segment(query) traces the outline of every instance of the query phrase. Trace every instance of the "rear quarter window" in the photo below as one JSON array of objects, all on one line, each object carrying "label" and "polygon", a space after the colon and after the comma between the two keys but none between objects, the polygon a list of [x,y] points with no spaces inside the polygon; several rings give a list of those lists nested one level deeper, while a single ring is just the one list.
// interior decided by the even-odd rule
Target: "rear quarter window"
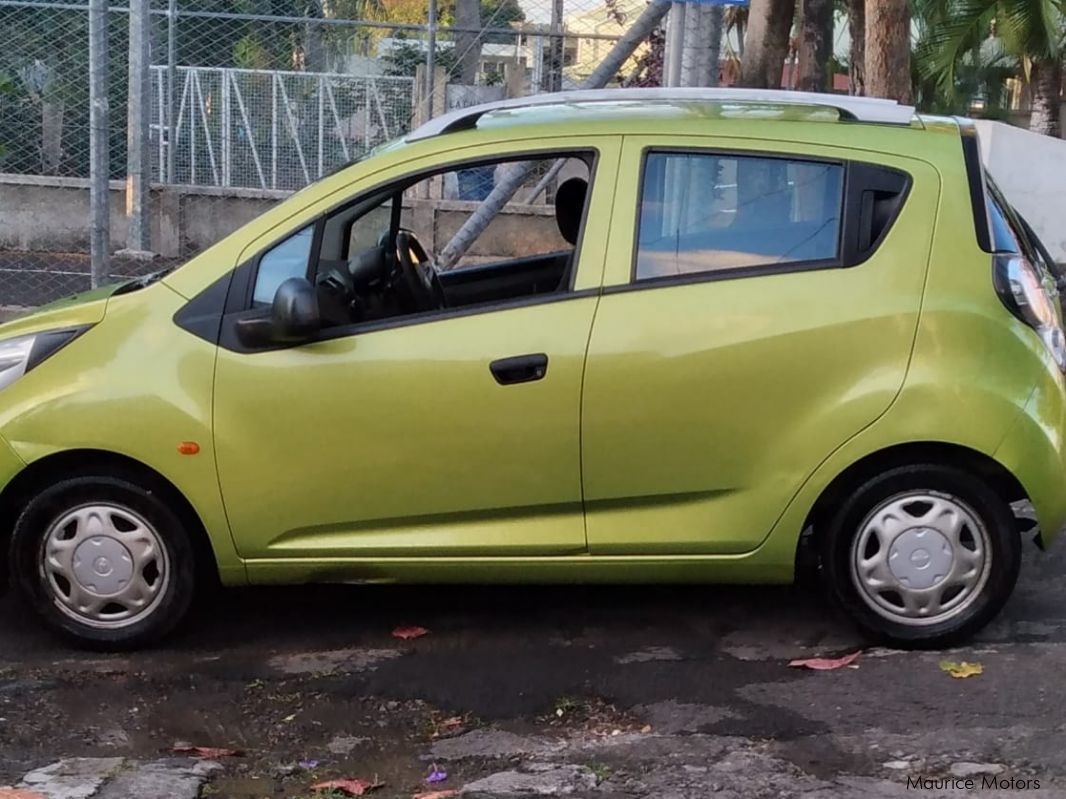
[{"label": "rear quarter window", "polygon": [[994,253],[1022,253],[1020,238],[1013,229],[1009,221],[1004,207],[992,192],[988,192],[986,196],[989,218],[991,241]]}]

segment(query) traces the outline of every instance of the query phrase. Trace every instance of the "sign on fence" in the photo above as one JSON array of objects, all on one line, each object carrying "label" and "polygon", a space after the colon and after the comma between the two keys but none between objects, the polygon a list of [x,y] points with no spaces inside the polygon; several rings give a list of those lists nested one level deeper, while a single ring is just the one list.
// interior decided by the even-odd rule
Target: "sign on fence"
[{"label": "sign on fence", "polygon": [[475,106],[504,99],[506,95],[505,86],[493,86],[468,85],[449,83],[446,88],[445,106],[448,111]]}]

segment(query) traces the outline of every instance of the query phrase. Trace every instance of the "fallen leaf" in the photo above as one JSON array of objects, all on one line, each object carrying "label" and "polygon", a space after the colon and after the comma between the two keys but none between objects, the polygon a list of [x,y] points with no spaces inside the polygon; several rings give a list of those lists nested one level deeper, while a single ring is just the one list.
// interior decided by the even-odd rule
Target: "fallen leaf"
[{"label": "fallen leaf", "polygon": [[442,790],[416,794],[411,799],[447,799],[450,797],[458,796],[459,791],[454,789],[450,789],[446,790]]},{"label": "fallen leaf", "polygon": [[[34,791],[8,787],[0,787],[0,799],[47,799],[43,795]],[[443,794],[448,792],[439,792]]]},{"label": "fallen leaf", "polygon": [[225,757],[239,757],[244,753],[239,750],[223,748],[179,745],[170,748],[169,751],[176,754],[188,754],[198,757],[210,759]]},{"label": "fallen leaf", "polygon": [[789,667],[805,668],[813,670],[834,670],[851,665],[859,656],[861,652],[856,650],[856,652],[837,658],[819,658],[801,659],[793,660],[788,663]]},{"label": "fallen leaf", "polygon": [[371,782],[360,779],[336,779],[312,785],[311,789],[316,792],[334,791],[338,791],[348,796],[361,796],[368,792],[375,790],[384,786],[382,782]]},{"label": "fallen leaf", "polygon": [[464,717],[459,716],[455,716],[439,721],[432,721],[433,725],[433,731],[430,736],[433,740],[447,734],[461,729],[465,723]]},{"label": "fallen leaf", "polygon": [[983,674],[983,667],[980,663],[958,662],[944,660],[939,663],[940,669],[950,674],[953,678],[962,679]]},{"label": "fallen leaf", "polygon": [[408,626],[404,627],[397,627],[392,632],[393,637],[405,640],[413,639],[421,637],[429,633],[429,629],[419,626]]}]

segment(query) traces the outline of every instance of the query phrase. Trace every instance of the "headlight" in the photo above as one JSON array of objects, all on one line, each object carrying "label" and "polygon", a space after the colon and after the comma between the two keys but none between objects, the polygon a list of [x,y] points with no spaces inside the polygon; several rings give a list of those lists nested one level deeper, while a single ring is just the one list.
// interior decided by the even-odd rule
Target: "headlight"
[{"label": "headlight", "polygon": [[31,351],[36,337],[32,335],[0,341],[0,390],[15,381],[25,373]]},{"label": "headlight", "polygon": [[5,388],[88,329],[86,326],[74,328],[44,332],[0,340],[0,389]]}]

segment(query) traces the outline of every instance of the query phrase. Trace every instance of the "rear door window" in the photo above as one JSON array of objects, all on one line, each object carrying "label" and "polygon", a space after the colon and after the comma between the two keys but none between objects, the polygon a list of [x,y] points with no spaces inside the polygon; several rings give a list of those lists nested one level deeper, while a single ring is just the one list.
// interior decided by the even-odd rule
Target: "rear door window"
[{"label": "rear door window", "polygon": [[839,259],[844,177],[844,166],[840,163],[773,157],[710,153],[653,152],[646,156],[641,199],[635,279],[642,280],[806,262],[831,262]]}]

